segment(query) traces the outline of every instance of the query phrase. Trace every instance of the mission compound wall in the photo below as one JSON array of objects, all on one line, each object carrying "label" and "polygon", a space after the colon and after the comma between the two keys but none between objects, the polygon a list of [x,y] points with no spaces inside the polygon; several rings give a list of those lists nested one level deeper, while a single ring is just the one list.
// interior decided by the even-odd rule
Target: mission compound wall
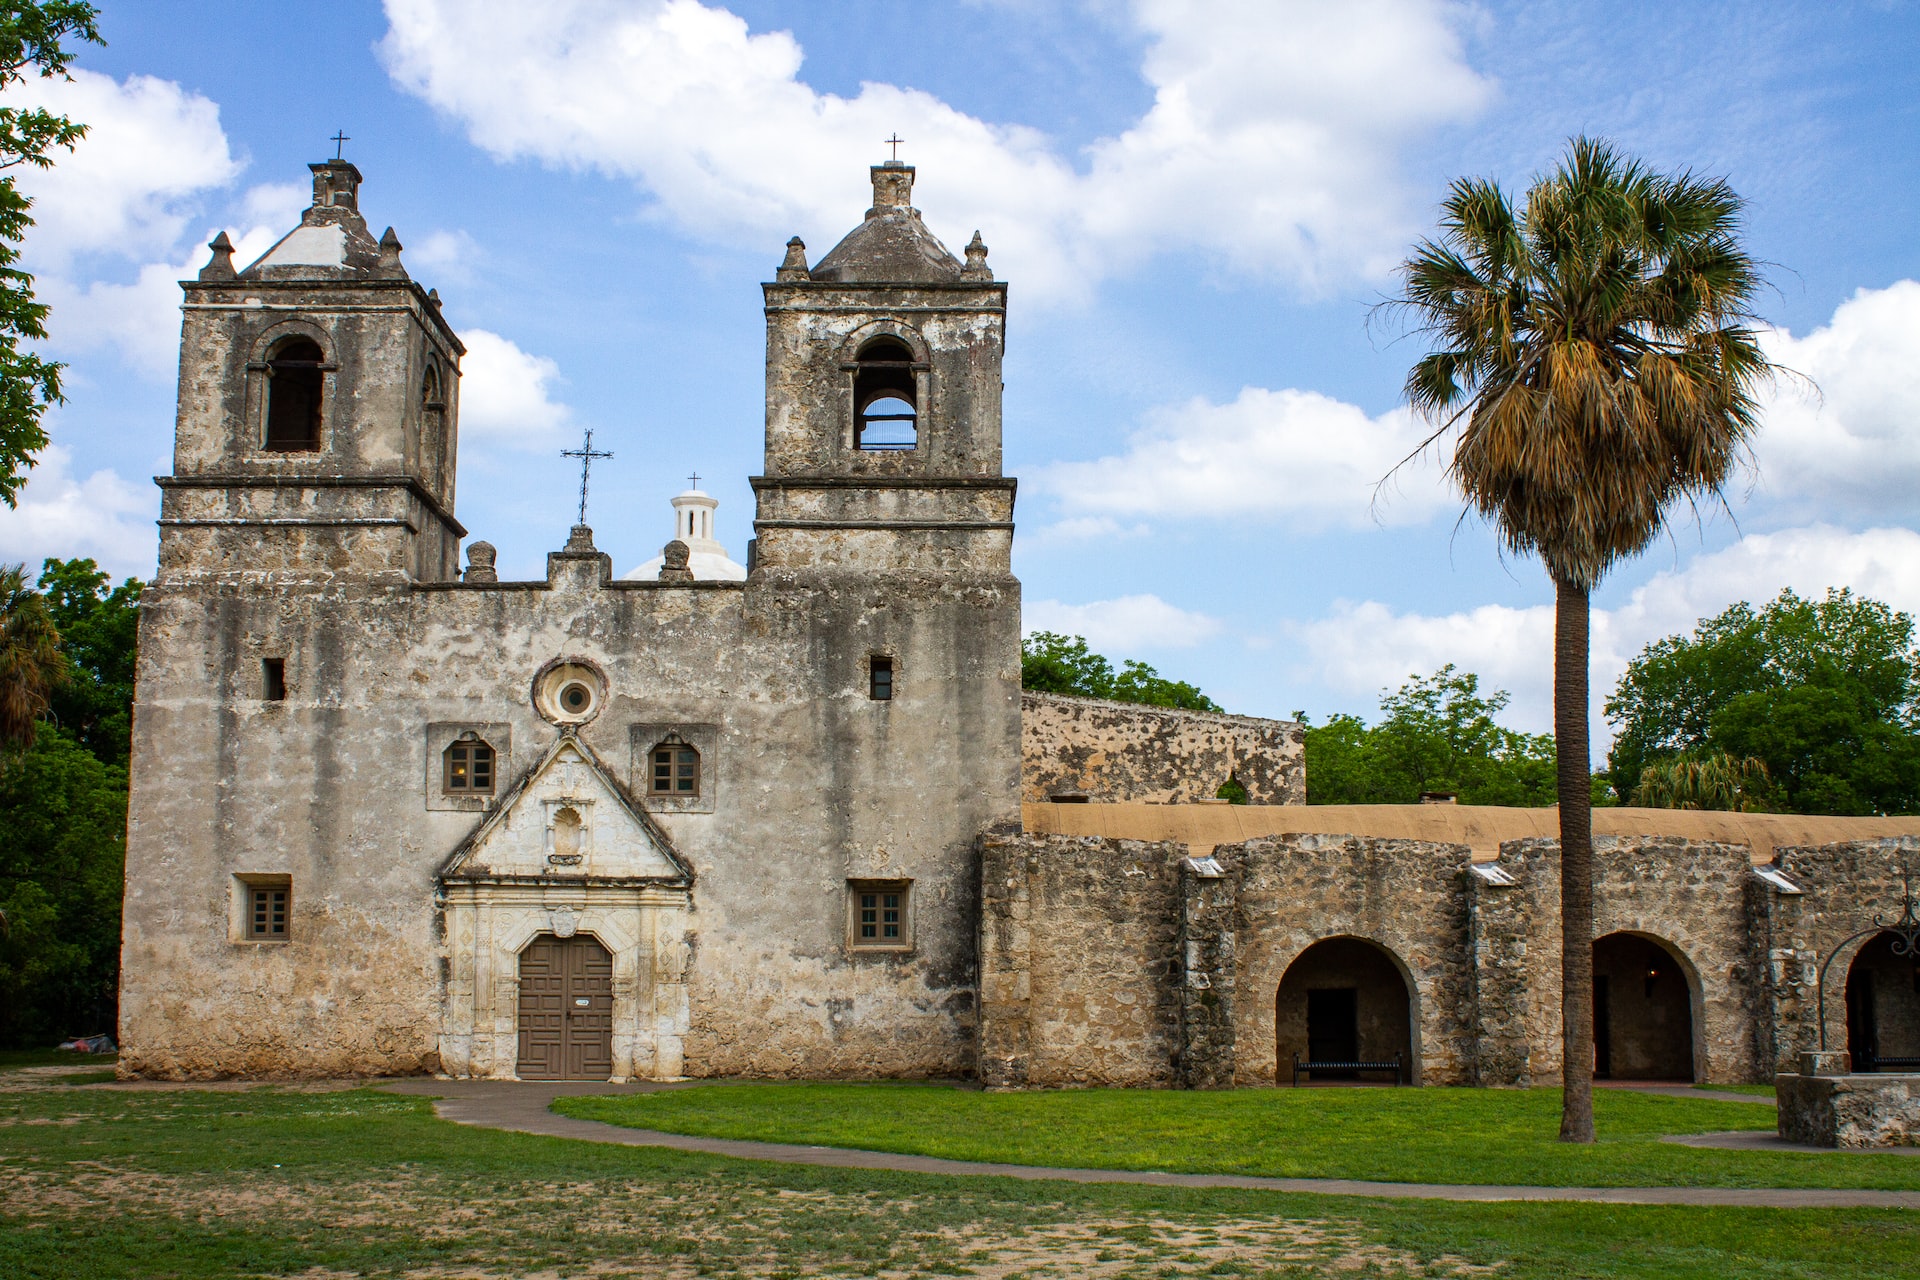
[{"label": "mission compound wall", "polygon": [[1229,780],[1240,782],[1248,803],[1262,805],[1305,803],[1304,728],[1297,723],[1039,693],[1029,690],[1022,692],[1022,799],[1038,802],[1069,794],[1095,802],[1142,800],[1170,804],[1212,800]]},{"label": "mission compound wall", "polygon": [[[1286,835],[1221,846],[1199,859],[1174,843],[997,833],[982,839],[980,1078],[989,1085],[1168,1085],[1196,1087],[1290,1083],[1293,1055],[1311,1058],[1299,1009],[1306,987],[1346,988],[1391,997],[1402,1029],[1359,1033],[1363,1059],[1406,1052],[1409,1083],[1550,1086],[1560,1073],[1558,853],[1554,840],[1508,841],[1495,863],[1475,862],[1468,847],[1365,836]],[[1679,1077],[1719,1082],[1766,1081],[1815,1039],[1812,958],[1831,954],[1841,976],[1861,945],[1841,943],[1902,894],[1899,867],[1917,842],[1880,840],[1787,850],[1757,869],[1745,847],[1654,836],[1596,841],[1596,934],[1603,946],[1654,947],[1655,963],[1632,973],[1611,969],[1623,1015],[1614,1022],[1617,1060],[1629,1067],[1643,1039],[1671,1036],[1661,1023],[1678,1001],[1688,1026]],[[1885,1054],[1920,1045],[1920,1029],[1905,998],[1886,1001]],[[1846,1043],[1844,993],[1828,990],[1829,1040]],[[1895,976],[1912,987],[1912,961]]]}]

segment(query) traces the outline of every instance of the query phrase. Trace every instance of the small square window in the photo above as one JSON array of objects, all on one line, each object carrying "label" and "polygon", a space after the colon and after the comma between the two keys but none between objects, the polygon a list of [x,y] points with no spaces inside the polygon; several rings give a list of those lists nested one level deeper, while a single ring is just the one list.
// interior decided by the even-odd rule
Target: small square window
[{"label": "small square window", "polygon": [[489,744],[469,734],[449,745],[444,755],[443,792],[450,795],[491,795],[495,787],[495,752]]},{"label": "small square window", "polygon": [[854,881],[849,884],[849,943],[854,950],[910,950],[912,945],[912,922],[910,905],[911,881]]},{"label": "small square window", "polygon": [[262,699],[269,701],[278,701],[285,700],[287,696],[287,687],[285,673],[285,659],[276,657],[262,659]]},{"label": "small square window", "polygon": [[669,742],[655,747],[650,754],[649,794],[656,796],[696,797],[699,793],[699,752],[689,745]]},{"label": "small square window", "polygon": [[870,660],[870,698],[874,700],[892,700],[894,691],[894,675],[892,658],[883,656],[873,656]]},{"label": "small square window", "polygon": [[246,886],[246,908],[242,934],[246,940],[256,942],[283,942],[289,939],[290,885],[250,885]]}]

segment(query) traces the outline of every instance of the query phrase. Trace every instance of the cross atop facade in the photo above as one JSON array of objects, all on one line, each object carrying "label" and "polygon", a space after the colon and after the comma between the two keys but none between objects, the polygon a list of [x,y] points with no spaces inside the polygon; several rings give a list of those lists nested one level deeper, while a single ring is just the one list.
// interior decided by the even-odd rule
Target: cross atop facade
[{"label": "cross atop facade", "polygon": [[577,450],[563,450],[561,456],[581,459],[582,467],[578,525],[585,526],[585,519],[591,462],[596,459],[609,459],[614,456],[611,452],[594,450],[592,446],[593,430],[587,427],[581,448]]},{"label": "cross atop facade", "polygon": [[343,149],[345,141],[352,140],[350,135],[345,135],[343,130],[339,130],[330,140],[336,141],[336,154],[335,161],[343,159]]},{"label": "cross atop facade", "polygon": [[898,146],[902,144],[905,140],[898,138],[896,130],[895,135],[883,141],[892,148],[892,154],[891,159],[897,161],[898,159]]},{"label": "cross atop facade", "polygon": [[690,488],[697,490],[700,478],[696,471],[689,476]]}]

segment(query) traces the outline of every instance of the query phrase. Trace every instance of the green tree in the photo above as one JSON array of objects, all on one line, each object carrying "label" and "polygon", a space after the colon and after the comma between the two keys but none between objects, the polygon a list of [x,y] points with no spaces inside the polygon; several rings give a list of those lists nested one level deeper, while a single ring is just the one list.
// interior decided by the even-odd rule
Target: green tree
[{"label": "green tree", "polygon": [[1632,794],[1632,804],[1643,807],[1740,812],[1765,812],[1771,787],[1769,775],[1764,763],[1754,758],[1736,758],[1723,752],[1699,757],[1677,756],[1646,766]]},{"label": "green tree", "polygon": [[1605,708],[1618,727],[1610,762],[1615,778],[1636,778],[1678,760],[1717,756],[1757,759],[1766,771],[1768,807],[1799,813],[1886,814],[1920,812],[1920,648],[1915,647],[1913,618],[1886,605],[1839,588],[1814,602],[1787,590],[1759,611],[1744,602],[1699,622],[1691,636],[1671,636],[1649,645],[1630,663]]},{"label": "green tree", "polygon": [[49,710],[54,693],[66,681],[67,669],[58,632],[44,598],[27,584],[23,565],[0,566],[0,751],[21,751],[34,742],[37,723]]},{"label": "green tree", "polygon": [[1437,426],[1429,444],[1451,438],[1448,475],[1512,553],[1539,556],[1555,588],[1555,723],[1562,873],[1563,1141],[1591,1142],[1593,876],[1588,711],[1590,594],[1611,566],[1645,549],[1665,527],[1672,504],[1716,499],[1757,423],[1756,390],[1772,370],[1757,341],[1753,303],[1763,280],[1740,240],[1741,200],[1724,181],[1654,173],[1602,142],[1578,137],[1557,170],[1535,182],[1520,208],[1492,180],[1457,179],[1444,203],[1440,237],[1420,243],[1401,269],[1403,292],[1394,302],[1436,346],[1410,370],[1405,389],[1412,407]]},{"label": "green tree", "polygon": [[112,1031],[117,986],[127,797],[127,777],[43,721],[30,747],[0,772],[0,911],[9,925],[0,935],[0,1046],[47,1045],[64,1036]]},{"label": "green tree", "polygon": [[1036,631],[1022,640],[1022,687],[1039,692],[1091,697],[1180,709],[1219,712],[1223,709],[1191,684],[1161,677],[1150,664],[1127,659],[1117,673],[1108,659],[1091,651],[1083,637]]},{"label": "green tree", "polygon": [[1451,663],[1430,676],[1414,678],[1380,699],[1381,721],[1370,728],[1358,717],[1340,713],[1321,726],[1307,726],[1305,744],[1309,804],[1360,804],[1417,803],[1424,791],[1454,791],[1462,803],[1537,807],[1552,803],[1555,793],[1555,756],[1552,738],[1505,728],[1495,719],[1509,704],[1510,695],[1500,689],[1481,694],[1477,675],[1458,671]]},{"label": "green tree", "polygon": [[[21,348],[21,343],[46,338],[47,307],[34,299],[32,276],[19,267],[20,245],[31,224],[31,199],[20,192],[13,170],[25,166],[51,168],[55,148],[70,150],[85,135],[86,126],[41,108],[0,105],[0,500],[12,508],[36,453],[48,443],[40,421],[47,406],[62,400],[60,365]],[[13,0],[0,8],[0,91],[14,88],[32,77],[65,77],[73,56],[68,42],[103,43],[96,26],[97,10],[91,4],[59,0]]]},{"label": "green tree", "polygon": [[46,560],[38,583],[69,664],[70,678],[52,695],[51,714],[56,725],[108,764],[126,767],[129,757],[140,583],[131,578],[114,588],[92,559]]}]

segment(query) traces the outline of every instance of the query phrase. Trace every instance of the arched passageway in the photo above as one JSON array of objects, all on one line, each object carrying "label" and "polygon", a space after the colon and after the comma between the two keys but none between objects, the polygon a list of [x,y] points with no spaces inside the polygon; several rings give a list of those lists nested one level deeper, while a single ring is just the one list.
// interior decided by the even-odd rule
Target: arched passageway
[{"label": "arched passageway", "polygon": [[1694,1080],[1693,990],[1689,973],[1672,952],[1650,938],[1630,933],[1616,933],[1597,939],[1594,949],[1595,1078],[1626,1080]]},{"label": "arched passageway", "polygon": [[[1410,991],[1402,968],[1391,953],[1373,943],[1351,936],[1320,940],[1302,952],[1286,970],[1276,994],[1276,1042],[1280,1081],[1291,1079],[1296,1055],[1303,1061],[1391,1061],[1397,1053],[1405,1065],[1403,1077],[1409,1084],[1418,1081]],[[1339,1073],[1316,1073],[1315,1080],[1342,1078]]]},{"label": "arched passageway", "polygon": [[1920,964],[1913,955],[1897,955],[1894,950],[1895,935],[1883,932],[1865,941],[1850,966],[1845,989],[1847,1018],[1847,1045],[1855,1072],[1889,1070],[1910,1071],[1920,1068]]}]

